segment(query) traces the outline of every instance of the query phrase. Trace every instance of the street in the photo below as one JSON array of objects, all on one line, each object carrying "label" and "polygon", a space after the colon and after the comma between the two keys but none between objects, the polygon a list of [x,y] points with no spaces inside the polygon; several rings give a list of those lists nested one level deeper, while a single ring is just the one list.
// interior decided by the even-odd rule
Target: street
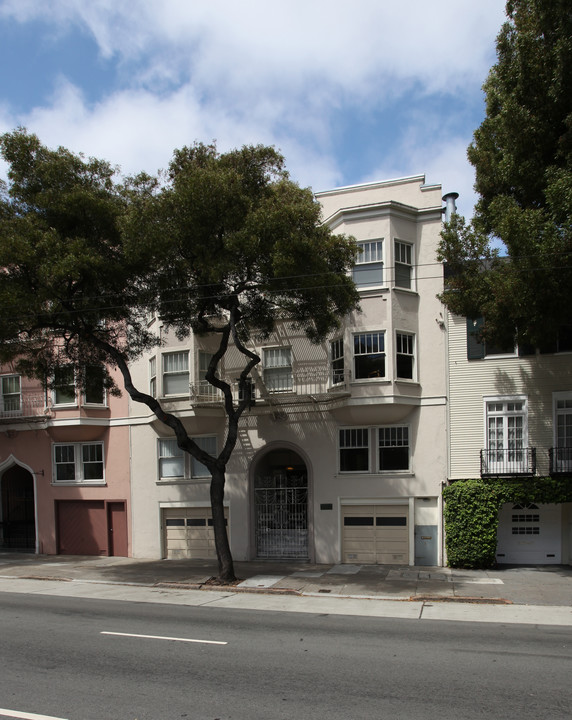
[{"label": "street", "polygon": [[567,627],[411,620],[235,610],[2,593],[0,597],[1,637],[0,718],[61,718],[67,720],[212,720],[348,718],[462,719],[481,718],[569,718],[572,705],[572,628]]}]

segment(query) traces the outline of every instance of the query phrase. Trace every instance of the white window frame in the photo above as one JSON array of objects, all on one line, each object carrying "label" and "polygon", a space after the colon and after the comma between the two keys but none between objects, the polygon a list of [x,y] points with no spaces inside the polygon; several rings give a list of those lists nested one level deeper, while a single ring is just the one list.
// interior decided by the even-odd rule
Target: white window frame
[{"label": "white window frame", "polygon": [[[527,469],[528,432],[528,398],[524,394],[514,396],[496,396],[484,397],[484,424],[486,456],[486,473],[516,474],[521,473]],[[491,447],[491,428],[489,420],[495,418],[503,420],[495,430],[495,435],[498,435],[498,429],[501,428],[502,435],[501,440],[502,447]],[[510,419],[518,417],[522,418],[521,437],[511,437],[511,432],[520,430],[516,426],[510,427]],[[496,436],[493,441],[495,445],[499,442]],[[494,454],[495,449],[499,451],[496,458]],[[520,409],[513,406],[517,405],[522,405]]]},{"label": "white window frame", "polygon": [[[384,242],[382,237],[375,239],[358,241],[357,244],[359,250],[352,273],[352,277],[358,290],[364,290],[375,288],[383,287],[384,283]],[[380,278],[374,278],[379,272]]]},{"label": "white window frame", "polygon": [[[17,374],[9,374],[0,376],[0,413],[5,416],[16,416],[21,415],[23,411],[22,396],[22,383],[21,376]],[[18,380],[18,392],[10,391],[6,392],[6,388],[11,380]],[[17,403],[13,402],[17,395]],[[17,404],[17,408],[13,406]]]},{"label": "white window frame", "polygon": [[[107,407],[107,392],[105,386],[104,380],[105,376],[105,372],[103,367],[101,367],[102,375],[102,401],[100,402],[88,401],[86,397],[86,388],[83,389],[82,394],[82,403],[84,406],[95,407]],[[86,377],[84,378],[87,386],[87,374],[90,368],[99,368],[99,366],[92,365],[85,368]]]},{"label": "white window frame", "polygon": [[[189,358],[189,350],[177,350],[162,353],[161,357],[162,385],[162,397],[181,397],[190,395],[190,381]],[[179,378],[178,382],[182,383],[182,387],[175,392],[167,392],[167,378]],[[173,368],[167,370],[168,360],[177,356],[185,361],[181,363],[177,363],[177,367]]]},{"label": "white window frame", "polygon": [[[395,473],[410,472],[411,468],[411,454],[410,431],[409,425],[396,425],[381,426],[376,428],[376,460],[378,472],[383,473]],[[400,468],[383,468],[380,459],[382,448],[391,449],[400,449],[407,448],[407,462],[406,467]],[[382,445],[382,439],[384,443],[391,443]]]},{"label": "white window frame", "polygon": [[[157,439],[157,466],[158,480],[162,483],[201,481],[206,479],[210,479],[211,475],[207,467],[189,454],[180,449],[177,444],[176,438],[172,437],[161,437]],[[196,444],[210,454],[216,457],[217,451],[217,439],[216,435],[206,435],[191,438]],[[162,470],[163,462],[173,458],[180,458],[182,474],[163,475]]]},{"label": "white window frame", "polygon": [[[414,333],[406,331],[397,330],[395,334],[395,379],[399,381],[416,381],[417,364],[416,361],[416,337]],[[407,358],[411,358],[411,377],[402,376],[398,374],[398,355]],[[404,340],[406,341],[404,347]]]},{"label": "white window frame", "polygon": [[[340,473],[344,474],[369,474],[371,471],[371,428],[367,427],[342,427],[338,429],[337,437],[338,439],[338,468]],[[343,451],[353,451],[357,452],[365,450],[367,457],[367,467],[354,470],[348,469],[343,469],[342,456]]]},{"label": "white window frame", "polygon": [[[414,279],[414,244],[395,238],[394,241],[394,286],[402,289],[415,290]],[[398,269],[407,268],[409,275],[408,284],[402,284],[398,282]]]},{"label": "white window frame", "polygon": [[[60,371],[67,370],[71,370],[73,377],[73,382],[63,385],[56,385],[56,378],[54,374],[54,384],[52,390],[52,399],[54,407],[77,407],[77,390],[75,372],[73,365],[69,365],[64,365],[57,369]],[[58,388],[67,387],[73,387],[73,399],[65,402],[58,401]]]},{"label": "white window frame", "polygon": [[[354,333],[352,337],[353,343],[353,380],[360,381],[387,379],[387,365],[386,336],[385,330],[377,330]],[[382,375],[375,371],[366,376],[358,376],[357,368],[358,362],[357,358],[365,356],[378,356],[383,358],[384,373]],[[371,350],[367,351],[368,346],[371,346]],[[378,350],[381,345],[383,350]],[[359,352],[355,351],[359,348]]]},{"label": "white window frame", "polygon": [[152,356],[149,360],[148,368],[149,374],[149,393],[153,398],[157,398],[157,356]]},{"label": "white window frame", "polygon": [[[570,472],[572,469],[572,391],[553,392],[553,434],[554,438],[553,443],[553,471],[558,472]],[[560,419],[564,419],[563,426],[564,433],[560,432]],[[564,448],[569,448],[560,457],[558,450]]]},{"label": "white window frame", "polygon": [[[105,478],[105,451],[103,442],[89,442],[79,443],[76,442],[72,443],[54,443],[52,454],[52,485],[103,485],[106,483]],[[102,470],[102,478],[86,478],[85,465],[92,464],[101,464]],[[58,479],[58,467],[62,465],[69,465],[74,465],[74,478]],[[94,461],[84,460],[84,448],[95,448],[99,448],[101,452],[101,458]],[[58,461],[58,450],[65,447],[72,449],[72,459],[65,461]]]},{"label": "white window frame", "polygon": [[265,387],[268,392],[273,394],[292,393],[294,389],[292,358],[292,351],[291,347],[278,346],[274,347],[263,348],[263,376]]},{"label": "white window frame", "polygon": [[337,386],[345,382],[345,348],[344,339],[342,337],[334,339],[330,343],[330,382],[331,386]]}]

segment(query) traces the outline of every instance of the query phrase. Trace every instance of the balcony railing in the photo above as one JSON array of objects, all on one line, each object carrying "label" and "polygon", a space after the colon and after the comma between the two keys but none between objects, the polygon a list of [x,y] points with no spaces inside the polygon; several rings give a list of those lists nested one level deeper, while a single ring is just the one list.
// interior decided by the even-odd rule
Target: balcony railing
[{"label": "balcony railing", "polygon": [[572,475],[572,447],[554,447],[549,449],[549,471],[551,475],[566,474]]},{"label": "balcony railing", "polygon": [[[278,403],[293,396],[316,398],[320,396],[325,397],[342,393],[347,391],[349,386],[349,377],[337,371],[335,378],[324,370],[304,369],[297,371],[270,375],[265,378],[261,370],[259,377],[254,378],[250,385],[253,402],[270,403]],[[190,384],[190,398],[192,403],[199,404],[221,403],[223,399],[223,393],[206,381]],[[232,387],[234,398],[239,399],[238,381],[224,378]]]},{"label": "balcony railing", "polygon": [[505,449],[484,449],[480,451],[481,476],[527,476],[534,475],[536,471],[536,448],[529,448]]},{"label": "balcony railing", "polygon": [[45,417],[45,395],[39,391],[31,392],[26,392],[25,390],[17,394],[13,394],[8,396],[0,397],[0,421],[4,422],[34,419],[40,419]]}]

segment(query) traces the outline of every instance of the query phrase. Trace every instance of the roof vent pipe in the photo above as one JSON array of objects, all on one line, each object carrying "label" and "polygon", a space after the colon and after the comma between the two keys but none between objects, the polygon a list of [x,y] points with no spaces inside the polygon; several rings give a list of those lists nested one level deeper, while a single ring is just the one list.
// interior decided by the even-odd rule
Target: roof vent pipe
[{"label": "roof vent pipe", "polygon": [[444,208],[445,218],[445,222],[450,222],[452,215],[457,212],[456,200],[459,196],[459,193],[455,192],[451,192],[446,194],[441,198],[446,203],[446,207]]}]

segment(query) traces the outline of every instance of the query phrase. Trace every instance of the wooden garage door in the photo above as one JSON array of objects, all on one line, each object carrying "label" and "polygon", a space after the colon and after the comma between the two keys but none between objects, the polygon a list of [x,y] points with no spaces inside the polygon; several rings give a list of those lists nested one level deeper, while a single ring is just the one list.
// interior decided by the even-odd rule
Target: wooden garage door
[{"label": "wooden garage door", "polygon": [[343,506],[342,511],[342,562],[365,564],[409,564],[409,528],[408,505],[364,505],[362,506]]},{"label": "wooden garage door", "polygon": [[57,501],[58,553],[66,555],[106,555],[108,551],[106,514],[104,501]]},{"label": "wooden garage door", "polygon": [[[164,543],[166,557],[170,559],[189,558],[201,559],[216,558],[216,554],[211,512],[211,508],[164,508],[163,513]],[[225,507],[225,518],[228,524],[228,511]]]}]

